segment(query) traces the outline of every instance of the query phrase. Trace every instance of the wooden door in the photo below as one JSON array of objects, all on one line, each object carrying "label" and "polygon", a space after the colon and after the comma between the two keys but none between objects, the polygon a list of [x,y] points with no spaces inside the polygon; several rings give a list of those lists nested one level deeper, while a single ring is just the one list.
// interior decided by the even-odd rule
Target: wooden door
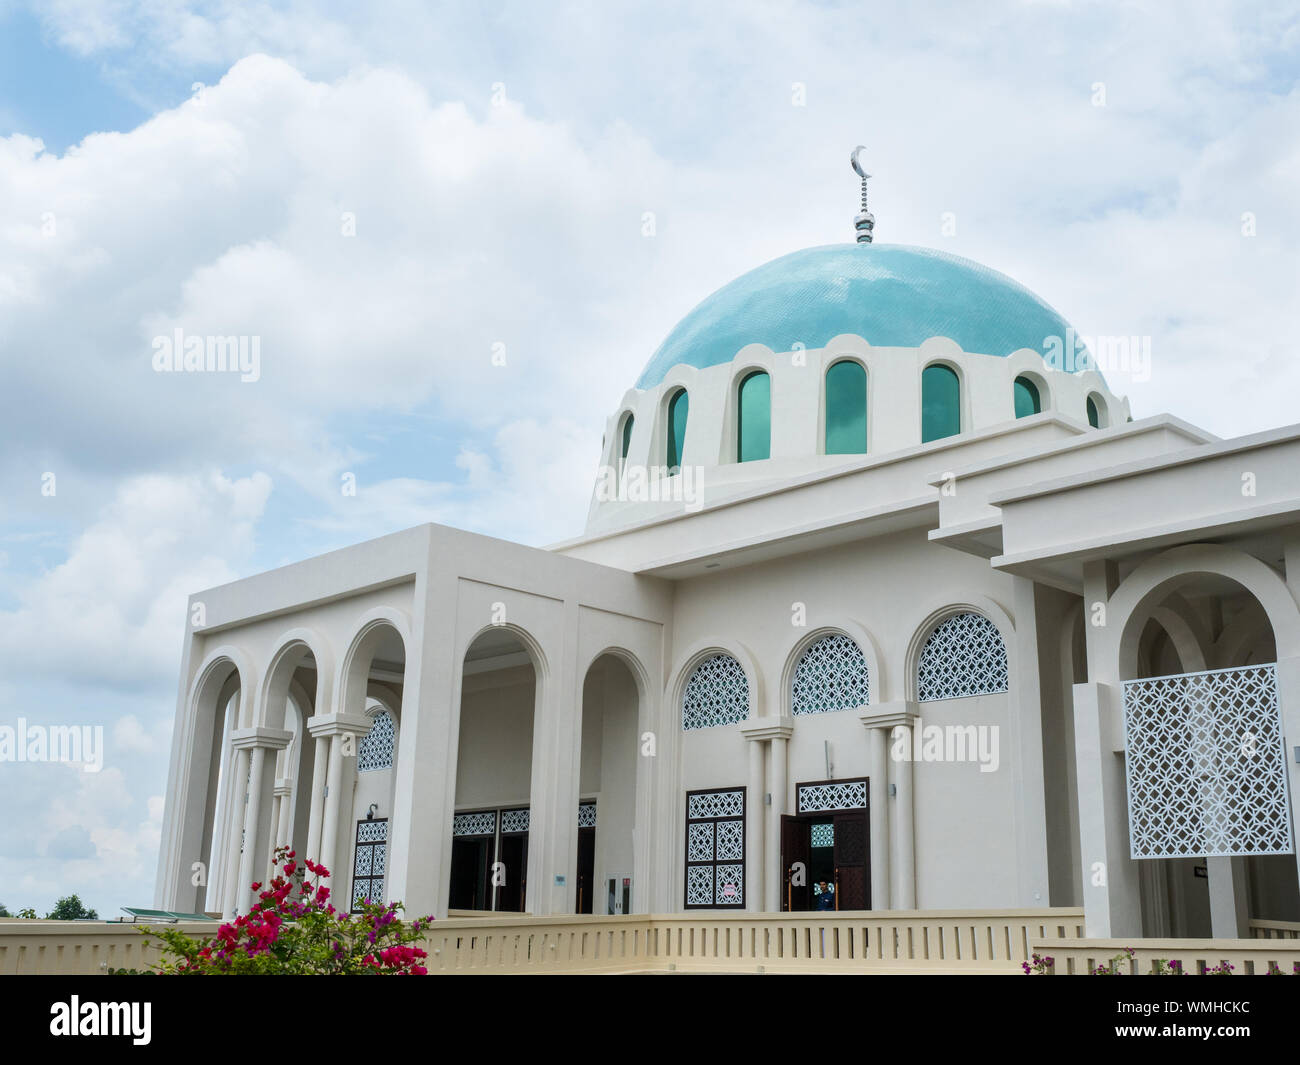
[{"label": "wooden door", "polygon": [[868,819],[865,809],[834,814],[834,855],[837,883],[837,910],[865,910],[870,908],[869,841]]},{"label": "wooden door", "polygon": [[[794,815],[781,815],[782,889],[781,910],[804,911],[811,909],[811,897],[808,882],[810,855],[810,823],[808,818]],[[794,869],[797,864],[801,870]]]}]

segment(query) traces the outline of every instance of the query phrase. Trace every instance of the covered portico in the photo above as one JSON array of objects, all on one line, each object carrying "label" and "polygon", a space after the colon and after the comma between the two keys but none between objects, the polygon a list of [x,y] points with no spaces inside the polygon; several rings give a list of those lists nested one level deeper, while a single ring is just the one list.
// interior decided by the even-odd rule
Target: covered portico
[{"label": "covered portico", "polygon": [[[344,900],[354,878],[353,851],[361,820],[381,824],[386,867],[373,881],[386,899],[401,899],[411,913],[447,913],[465,693],[486,670],[520,665],[510,656],[522,649],[535,671],[524,790],[529,822],[527,909],[534,914],[573,913],[577,904],[581,766],[605,735],[620,748],[607,756],[609,785],[626,784],[608,806],[633,842],[611,859],[634,885],[647,886],[657,763],[624,750],[659,719],[663,648],[671,597],[661,582],[599,565],[435,525],[424,525],[192,596],[164,825],[156,899],[171,910],[242,913],[254,902],[249,883],[265,880],[275,847],[286,843],[330,868],[335,901]],[[380,711],[395,735],[385,786],[358,787],[358,754]],[[614,660],[629,679],[618,690],[618,724],[593,716],[584,749],[584,687],[593,715],[607,712],[588,675],[598,661],[602,677]],[[649,901],[634,888],[632,908],[645,913]]]},{"label": "covered portico", "polygon": [[[1243,936],[1250,919],[1296,920],[1300,915],[1294,827],[1300,819],[1300,766],[1291,754],[1300,734],[1300,501],[1294,470],[1300,467],[1300,428],[1293,427],[1225,442],[1214,441],[1055,477],[1020,487],[998,487],[983,496],[998,517],[980,533],[994,567],[1073,593],[1080,599],[1063,639],[1079,643],[1073,688],[1070,766],[1075,778],[1080,883],[1088,936],[1185,935]],[[1121,439],[1151,430],[1137,423],[1100,433]],[[963,486],[978,491],[982,471],[973,470]]]}]

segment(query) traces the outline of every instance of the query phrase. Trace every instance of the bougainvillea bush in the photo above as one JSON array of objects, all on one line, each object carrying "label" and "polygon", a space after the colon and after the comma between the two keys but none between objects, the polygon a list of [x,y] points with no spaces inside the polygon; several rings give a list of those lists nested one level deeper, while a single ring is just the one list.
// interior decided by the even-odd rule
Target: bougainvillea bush
[{"label": "bougainvillea bush", "polygon": [[259,900],[248,912],[221,926],[215,937],[203,941],[176,929],[142,928],[143,933],[162,939],[165,957],[159,962],[159,973],[191,975],[348,975],[353,974],[424,975],[426,951],[415,945],[433,918],[428,916],[406,923],[397,916],[403,904],[363,901],[358,913],[340,912],[330,901],[330,889],[322,882],[330,876],[328,869],[308,859],[299,864],[294,851],[282,846],[274,855],[278,873],[269,885],[253,884]]}]

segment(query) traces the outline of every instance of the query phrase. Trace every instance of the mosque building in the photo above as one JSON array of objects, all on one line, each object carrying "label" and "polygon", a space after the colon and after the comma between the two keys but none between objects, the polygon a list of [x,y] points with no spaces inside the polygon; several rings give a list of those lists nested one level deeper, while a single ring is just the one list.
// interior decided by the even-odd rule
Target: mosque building
[{"label": "mosque building", "polygon": [[505,910],[539,915],[807,910],[937,910],[1083,906],[1090,936],[1243,936],[1249,919],[1300,920],[1295,834],[1300,763],[1300,425],[1224,441],[1168,413],[1134,419],[1067,322],[1035,294],[987,266],[926,248],[876,243],[864,193],[853,243],[798,250],[750,271],[706,298],[674,328],[609,415],[584,534],[543,550],[429,523],[195,594],[190,601],[157,884],[157,906],[176,911],[244,912],[281,842],[331,868],[336,894],[403,900],[410,914]]}]

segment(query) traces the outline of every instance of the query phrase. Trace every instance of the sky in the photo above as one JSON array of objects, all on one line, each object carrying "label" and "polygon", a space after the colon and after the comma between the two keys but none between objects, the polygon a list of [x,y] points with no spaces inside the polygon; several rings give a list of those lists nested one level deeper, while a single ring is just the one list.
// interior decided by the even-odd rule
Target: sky
[{"label": "sky", "polygon": [[[848,151],[864,143],[878,241],[940,248],[1004,271],[1053,304],[1082,334],[1150,337],[1149,380],[1106,374],[1138,418],[1168,411],[1223,437],[1291,424],[1300,387],[1300,10],[1292,3],[772,3],[322,3],[0,2],[0,722],[101,726],[104,766],[0,762],[0,904],[44,911],[72,891],[105,916],[151,902],[189,593],[428,520],[539,545],[581,533],[607,419],[671,327],[705,296],[746,270],[797,248],[850,240],[858,193]],[[257,338],[258,375],[157,373],[155,339],[188,335]]]}]

